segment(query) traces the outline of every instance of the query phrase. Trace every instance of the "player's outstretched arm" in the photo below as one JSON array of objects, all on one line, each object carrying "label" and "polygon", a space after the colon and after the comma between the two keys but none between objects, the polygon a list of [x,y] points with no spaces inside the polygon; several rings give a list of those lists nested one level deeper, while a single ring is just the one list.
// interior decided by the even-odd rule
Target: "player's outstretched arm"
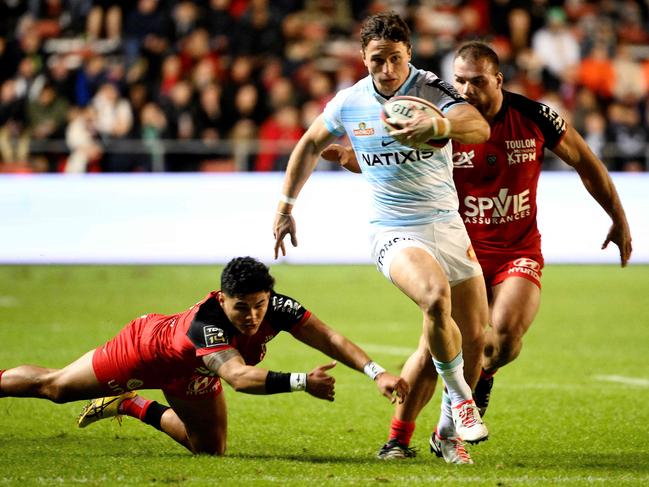
[{"label": "player's outstretched arm", "polygon": [[333,401],[335,379],[325,372],[335,366],[335,362],[318,367],[308,373],[291,373],[275,372],[245,364],[244,360],[237,350],[230,348],[204,356],[203,361],[209,370],[217,374],[233,387],[234,391],[252,394],[271,394],[287,392],[305,391],[317,398]]},{"label": "player's outstretched arm", "polygon": [[409,385],[405,379],[391,374],[374,362],[370,358],[361,348],[342,335],[326,325],[313,314],[304,323],[290,331],[297,339],[352,368],[363,372],[376,382],[378,388],[382,395],[394,402],[399,399],[401,403],[409,391]]},{"label": "player's outstretched arm", "polygon": [[489,139],[491,131],[489,124],[475,107],[467,103],[452,106],[445,115],[451,124],[451,128],[449,136],[452,139],[465,144],[476,144],[485,142]]},{"label": "player's outstretched arm", "polygon": [[332,134],[328,131],[323,121],[321,114],[311,125],[304,135],[300,139],[290,155],[283,186],[283,191],[279,201],[273,227],[273,233],[275,238],[274,255],[277,260],[280,250],[282,255],[286,256],[286,249],[283,241],[286,235],[290,236],[291,243],[295,248],[298,243],[296,229],[296,225],[291,213],[299,193],[315,168],[320,153],[325,144],[333,138]]},{"label": "player's outstretched arm", "polygon": [[587,190],[611,218],[612,224],[602,245],[602,249],[606,248],[610,242],[615,243],[619,249],[621,263],[622,267],[626,266],[632,253],[632,241],[629,227],[625,212],[614,184],[605,166],[590,149],[585,141],[574,128],[569,127],[562,139],[553,152],[569,165],[575,168]]}]

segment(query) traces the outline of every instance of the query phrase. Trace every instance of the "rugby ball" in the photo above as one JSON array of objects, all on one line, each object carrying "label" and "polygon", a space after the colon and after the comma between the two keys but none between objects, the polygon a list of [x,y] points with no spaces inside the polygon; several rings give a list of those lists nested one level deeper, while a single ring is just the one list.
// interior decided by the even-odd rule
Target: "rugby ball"
[{"label": "rugby ball", "polygon": [[[396,96],[387,101],[383,106],[381,114],[381,119],[386,131],[390,132],[400,128],[390,123],[389,119],[398,120],[409,120],[414,116],[417,110],[423,110],[428,116],[435,117],[444,118],[444,115],[438,107],[432,103],[422,98],[411,96]],[[437,150],[445,146],[448,142],[450,138],[444,138],[440,139],[430,139],[412,146],[420,149]]]}]

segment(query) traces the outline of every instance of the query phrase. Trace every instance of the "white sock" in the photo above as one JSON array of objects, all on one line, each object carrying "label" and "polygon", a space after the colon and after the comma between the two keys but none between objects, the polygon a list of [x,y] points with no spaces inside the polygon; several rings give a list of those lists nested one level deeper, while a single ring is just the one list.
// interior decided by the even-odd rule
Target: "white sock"
[{"label": "white sock", "polygon": [[441,408],[441,413],[437,428],[438,435],[443,438],[447,438],[456,436],[455,428],[452,416],[451,407],[451,402],[450,398],[445,390],[442,395]]},{"label": "white sock", "polygon": [[456,404],[472,398],[472,393],[470,388],[464,379],[463,368],[463,356],[461,351],[451,362],[440,362],[433,358],[434,365],[439,375],[442,379],[445,385],[452,404]]}]

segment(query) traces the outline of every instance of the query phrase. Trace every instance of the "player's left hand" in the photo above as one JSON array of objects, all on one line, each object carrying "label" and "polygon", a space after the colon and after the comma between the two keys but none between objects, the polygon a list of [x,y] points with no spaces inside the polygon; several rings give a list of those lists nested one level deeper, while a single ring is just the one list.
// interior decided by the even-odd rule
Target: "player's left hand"
[{"label": "player's left hand", "polygon": [[398,399],[399,403],[403,403],[407,394],[409,393],[410,387],[407,381],[399,376],[395,376],[387,372],[383,372],[376,377],[377,386],[382,394],[394,404]]},{"label": "player's left hand", "polygon": [[607,235],[606,239],[603,243],[601,248],[603,249],[607,248],[608,244],[612,242],[618,246],[620,254],[621,264],[622,268],[626,266],[630,258],[632,251],[632,240],[629,227],[627,221],[621,222],[614,222],[611,226]]}]

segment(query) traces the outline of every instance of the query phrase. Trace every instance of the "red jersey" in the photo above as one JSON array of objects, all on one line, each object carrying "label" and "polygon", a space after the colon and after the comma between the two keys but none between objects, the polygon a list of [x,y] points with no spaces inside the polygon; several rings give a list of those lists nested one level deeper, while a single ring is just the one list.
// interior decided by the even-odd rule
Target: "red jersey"
[{"label": "red jersey", "polygon": [[142,388],[160,388],[179,397],[189,397],[206,392],[219,392],[220,384],[200,377],[217,377],[203,363],[202,356],[228,348],[236,349],[248,365],[257,365],[266,355],[266,343],[273,339],[280,331],[290,331],[304,323],[311,315],[300,303],[287,296],[272,292],[267,312],[257,332],[251,336],[242,335],[227,318],[217,298],[218,292],[211,292],[207,297],[184,312],[172,315],[149,314],[134,320],[114,338],[97,349],[93,357],[93,366],[98,380],[109,390],[115,393]]},{"label": "red jersey", "polygon": [[567,128],[565,121],[550,107],[517,94],[503,90],[503,105],[491,124],[491,136],[485,144],[463,144],[453,141],[454,178],[460,201],[460,212],[479,260],[484,256],[515,251],[519,253],[531,252],[540,254],[540,234],[537,227],[536,193],[545,148],[551,149],[556,148]]}]

